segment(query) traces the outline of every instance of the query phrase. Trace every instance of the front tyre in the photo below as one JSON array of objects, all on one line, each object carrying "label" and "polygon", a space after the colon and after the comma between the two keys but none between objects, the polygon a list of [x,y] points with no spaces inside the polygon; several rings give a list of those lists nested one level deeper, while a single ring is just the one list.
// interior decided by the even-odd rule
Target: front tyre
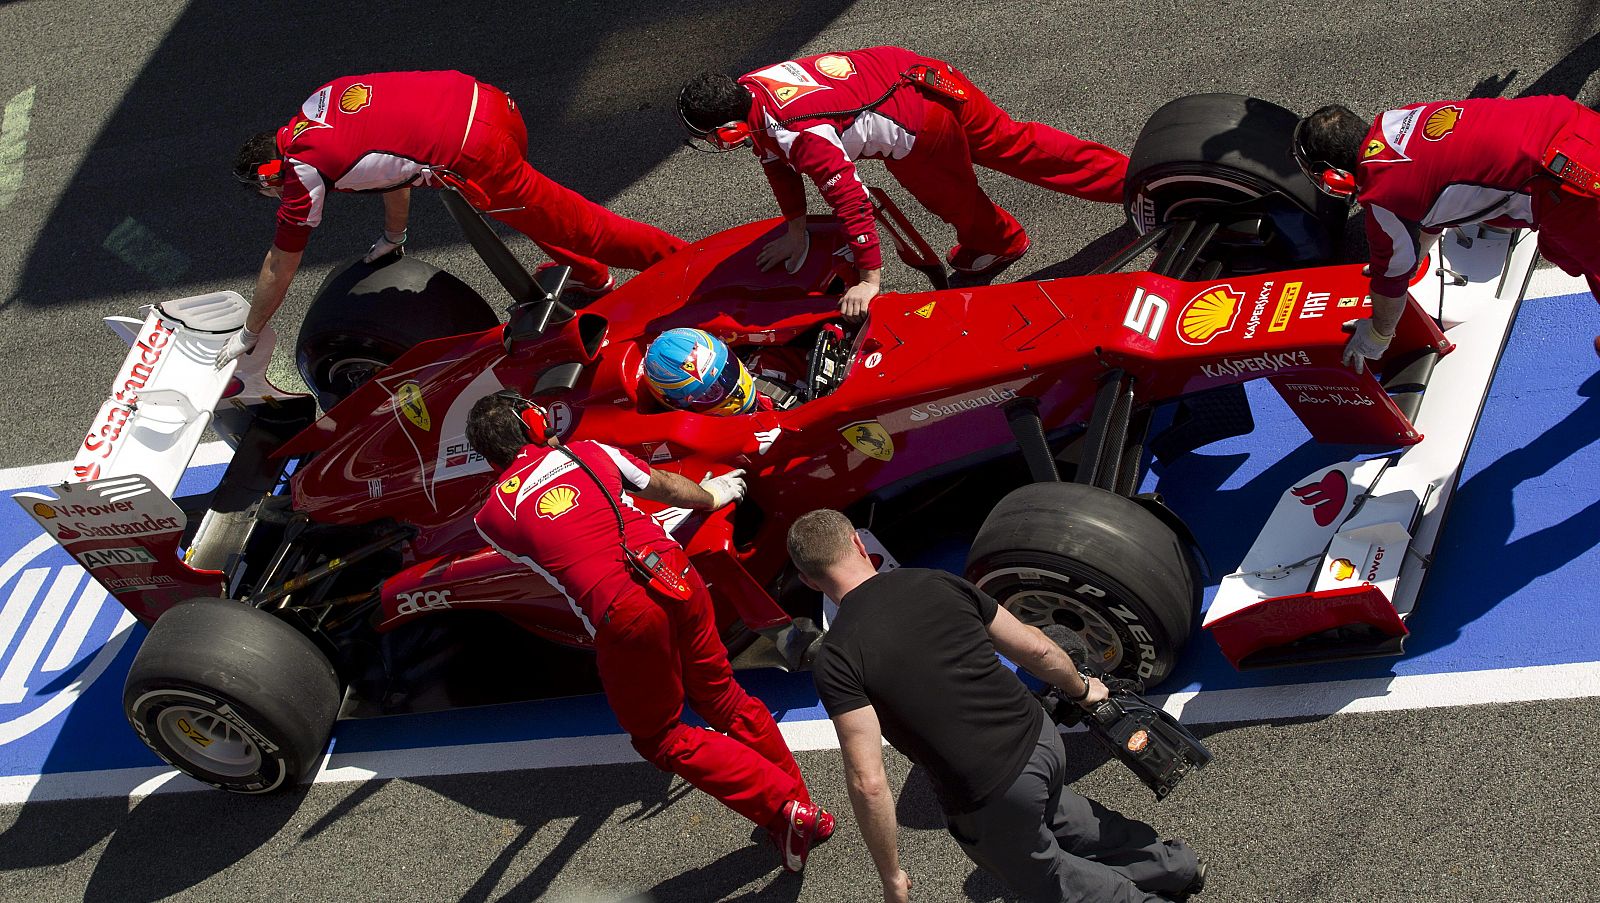
[{"label": "front tyre", "polygon": [[147,745],[172,766],[198,780],[231,792],[269,793],[295,783],[318,761],[328,742],[340,702],[340,683],[328,660],[309,639],[275,616],[239,602],[207,599],[177,605],[159,618],[134,659],[123,693],[124,711],[134,730]]},{"label": "front tyre", "polygon": [[1116,493],[1077,483],[1038,483],[1022,487],[1007,495],[989,514],[969,551],[966,576],[1024,622],[1039,627],[1060,624],[1082,635],[1097,663],[1109,674],[1155,684],[1169,676],[1189,636],[1199,597],[1189,550],[1171,528],[1139,504]]},{"label": "front tyre", "polygon": [[429,340],[487,330],[500,324],[494,309],[461,280],[414,257],[401,257],[370,265],[358,259],[328,274],[301,325],[296,352],[298,371],[324,411],[330,409],[414,346]]}]

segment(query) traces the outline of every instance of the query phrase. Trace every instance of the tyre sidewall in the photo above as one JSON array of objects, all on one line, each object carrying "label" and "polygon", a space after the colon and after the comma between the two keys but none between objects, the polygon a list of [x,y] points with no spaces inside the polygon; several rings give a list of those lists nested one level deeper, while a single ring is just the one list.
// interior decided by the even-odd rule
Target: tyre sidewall
[{"label": "tyre sidewall", "polygon": [[979,575],[976,585],[1016,615],[1024,616],[1017,597],[1036,591],[1069,597],[1092,611],[1109,626],[1120,642],[1122,653],[1120,661],[1091,663],[1121,677],[1137,677],[1154,686],[1170,674],[1187,637],[1170,637],[1160,618],[1132,591],[1112,577],[1081,562],[1041,551],[1011,551],[991,555],[969,564],[968,572]]}]

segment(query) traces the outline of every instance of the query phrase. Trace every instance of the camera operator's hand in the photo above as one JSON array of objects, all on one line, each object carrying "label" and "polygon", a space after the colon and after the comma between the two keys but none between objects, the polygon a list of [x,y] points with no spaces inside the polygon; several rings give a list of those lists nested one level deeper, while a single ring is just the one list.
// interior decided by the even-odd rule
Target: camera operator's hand
[{"label": "camera operator's hand", "polygon": [[1105,684],[1097,677],[1086,677],[1088,691],[1086,696],[1080,700],[1076,700],[1076,704],[1088,710],[1109,697],[1109,691]]},{"label": "camera operator's hand", "polygon": [[908,873],[901,869],[892,877],[884,880],[883,885],[885,903],[909,903],[912,881]]}]

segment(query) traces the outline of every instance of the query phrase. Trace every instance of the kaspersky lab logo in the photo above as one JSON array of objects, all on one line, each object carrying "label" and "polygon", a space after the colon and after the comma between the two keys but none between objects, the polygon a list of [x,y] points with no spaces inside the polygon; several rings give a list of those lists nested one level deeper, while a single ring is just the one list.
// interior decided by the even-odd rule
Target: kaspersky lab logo
[{"label": "kaspersky lab logo", "polygon": [[0,746],[11,743],[54,721],[106,670],[126,642],[135,619],[57,545],[50,535],[39,535],[0,561]]}]

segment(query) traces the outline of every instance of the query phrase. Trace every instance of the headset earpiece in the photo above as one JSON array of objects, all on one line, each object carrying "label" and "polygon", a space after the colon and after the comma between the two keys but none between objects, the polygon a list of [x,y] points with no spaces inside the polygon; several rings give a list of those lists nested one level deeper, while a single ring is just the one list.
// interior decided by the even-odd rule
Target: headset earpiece
[{"label": "headset earpiece", "polygon": [[527,431],[529,443],[537,445],[544,445],[549,439],[549,429],[547,413],[543,407],[533,402],[528,402],[527,407],[523,408],[519,415]]},{"label": "headset earpiece", "polygon": [[726,150],[731,150],[742,146],[752,138],[752,129],[749,123],[745,121],[735,121],[727,123],[712,130],[710,134],[715,144]]},{"label": "headset earpiece", "polygon": [[528,444],[545,445],[550,437],[550,429],[548,413],[544,407],[526,398],[514,389],[504,389],[495,393],[496,397],[506,399],[519,405],[518,416],[524,427]]},{"label": "headset earpiece", "polygon": [[1355,193],[1357,189],[1356,179],[1353,174],[1345,170],[1334,167],[1329,167],[1322,172],[1320,177],[1321,187],[1324,192],[1334,196],[1347,198]]}]

